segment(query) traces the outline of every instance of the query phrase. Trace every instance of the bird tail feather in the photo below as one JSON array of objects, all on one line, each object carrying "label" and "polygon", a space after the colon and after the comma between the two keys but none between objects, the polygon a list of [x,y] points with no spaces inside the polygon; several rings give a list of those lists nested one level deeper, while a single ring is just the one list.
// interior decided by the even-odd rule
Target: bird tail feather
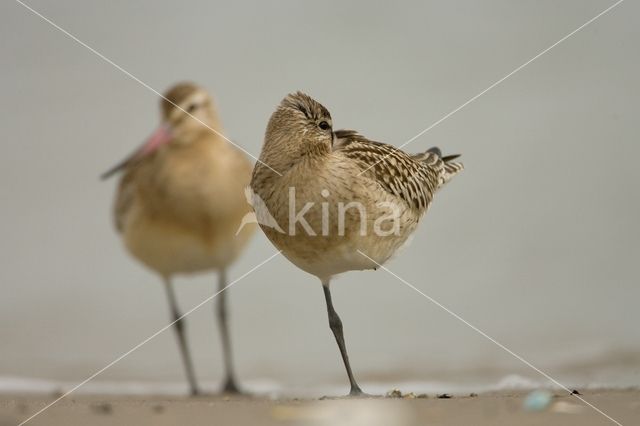
[{"label": "bird tail feather", "polygon": [[456,175],[464,169],[463,163],[452,161],[460,157],[460,154],[455,154],[451,155],[443,156],[441,150],[437,147],[433,147],[428,149],[425,154],[434,154],[442,160],[444,164],[444,172],[441,177],[441,181],[440,186],[444,185]]}]

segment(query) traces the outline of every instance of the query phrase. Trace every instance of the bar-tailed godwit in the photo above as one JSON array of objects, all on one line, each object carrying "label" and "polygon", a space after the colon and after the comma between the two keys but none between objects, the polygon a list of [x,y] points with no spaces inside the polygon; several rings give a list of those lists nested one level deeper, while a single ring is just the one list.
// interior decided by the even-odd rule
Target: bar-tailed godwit
[{"label": "bar-tailed godwit", "polygon": [[[114,212],[116,229],[121,233],[125,246],[131,254],[163,279],[173,321],[181,317],[171,280],[175,275],[217,270],[219,274],[219,289],[226,287],[226,268],[239,256],[253,232],[255,225],[246,226],[236,235],[241,220],[251,209],[245,199],[244,190],[250,179],[251,164],[244,154],[222,137],[222,129],[213,101],[206,91],[192,83],[181,83],[170,89],[161,101],[161,124],[148,140],[130,156],[101,176],[106,178],[119,171],[123,172],[116,195]],[[225,373],[224,392],[238,392],[233,366],[227,317],[226,294],[223,290],[217,297],[217,315],[222,339]],[[200,391],[195,376],[185,331],[184,320],[175,322],[175,329],[191,393],[197,395]]]},{"label": "bar-tailed godwit", "polygon": [[410,155],[390,145],[371,141],[351,130],[333,131],[330,113],[323,105],[299,91],[286,97],[272,115],[268,124],[260,160],[254,167],[251,186],[256,198],[278,225],[268,226],[261,222],[261,226],[268,238],[290,261],[303,270],[318,277],[322,283],[331,329],[337,342],[351,386],[350,395],[361,395],[362,391],[354,378],[345,346],[342,323],[333,306],[330,289],[331,278],[346,271],[373,269],[388,260],[408,239],[427,210],[437,190],[463,169],[462,163],[451,161],[458,156],[443,157],[437,147],[415,155]]}]

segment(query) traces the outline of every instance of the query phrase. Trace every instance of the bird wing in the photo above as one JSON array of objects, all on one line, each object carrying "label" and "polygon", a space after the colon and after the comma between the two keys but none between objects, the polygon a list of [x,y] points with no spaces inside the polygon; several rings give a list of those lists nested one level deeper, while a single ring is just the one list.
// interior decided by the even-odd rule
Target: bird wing
[{"label": "bird wing", "polygon": [[131,168],[126,171],[119,182],[114,207],[114,215],[115,227],[119,232],[123,232],[124,222],[124,218],[134,202],[135,196],[135,180],[134,178],[135,168]]},{"label": "bird wing", "polygon": [[363,174],[368,176],[377,182],[388,192],[403,200],[410,206],[421,212],[425,211],[429,205],[437,189],[443,184],[446,171],[445,163],[438,152],[426,152],[412,156],[390,145],[378,142],[371,141],[354,131],[350,130],[340,130],[335,132],[333,150],[340,152],[357,163],[360,167]]}]

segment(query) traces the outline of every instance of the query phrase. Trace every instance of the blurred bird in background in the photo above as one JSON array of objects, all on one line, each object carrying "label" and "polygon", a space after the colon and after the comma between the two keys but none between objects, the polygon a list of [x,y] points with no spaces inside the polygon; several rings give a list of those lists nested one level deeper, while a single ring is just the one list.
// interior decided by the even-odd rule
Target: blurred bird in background
[{"label": "blurred bird in background", "polygon": [[[235,235],[242,219],[251,209],[245,199],[244,188],[249,184],[252,167],[245,155],[222,136],[222,128],[212,99],[205,90],[192,83],[180,83],[168,90],[161,102],[161,124],[143,145],[127,158],[102,175],[102,180],[122,171],[115,199],[114,215],[116,228],[119,232],[129,253],[159,275],[163,280],[186,374],[192,395],[200,394],[186,337],[184,320],[179,320],[180,314],[171,280],[175,275],[217,270],[219,275],[218,289],[222,290],[227,284],[226,269],[241,254],[256,226],[250,223]],[[224,290],[217,296],[216,309],[222,340],[225,375],[222,391],[226,393],[239,393],[233,366],[227,312],[227,294]]]}]

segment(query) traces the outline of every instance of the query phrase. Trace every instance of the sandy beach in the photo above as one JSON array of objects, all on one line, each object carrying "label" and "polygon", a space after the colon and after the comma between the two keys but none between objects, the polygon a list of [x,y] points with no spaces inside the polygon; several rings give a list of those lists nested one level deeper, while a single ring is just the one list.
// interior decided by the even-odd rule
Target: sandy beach
[{"label": "sandy beach", "polygon": [[[215,396],[196,398],[156,397],[111,397],[86,396],[65,398],[29,422],[32,426],[91,425],[250,425],[264,426],[279,425],[327,425],[372,426],[381,425],[408,426],[428,424],[446,425],[603,425],[615,423],[572,396],[556,393],[551,404],[544,411],[534,412],[525,410],[522,405],[527,393],[521,392],[484,393],[477,396],[455,396],[445,399],[432,395],[421,398],[391,398],[308,400],[273,400],[261,398],[226,398]],[[593,390],[583,392],[582,397],[623,425],[640,424],[640,390]],[[0,397],[0,426],[16,426],[55,399],[41,396],[5,396]]]}]

